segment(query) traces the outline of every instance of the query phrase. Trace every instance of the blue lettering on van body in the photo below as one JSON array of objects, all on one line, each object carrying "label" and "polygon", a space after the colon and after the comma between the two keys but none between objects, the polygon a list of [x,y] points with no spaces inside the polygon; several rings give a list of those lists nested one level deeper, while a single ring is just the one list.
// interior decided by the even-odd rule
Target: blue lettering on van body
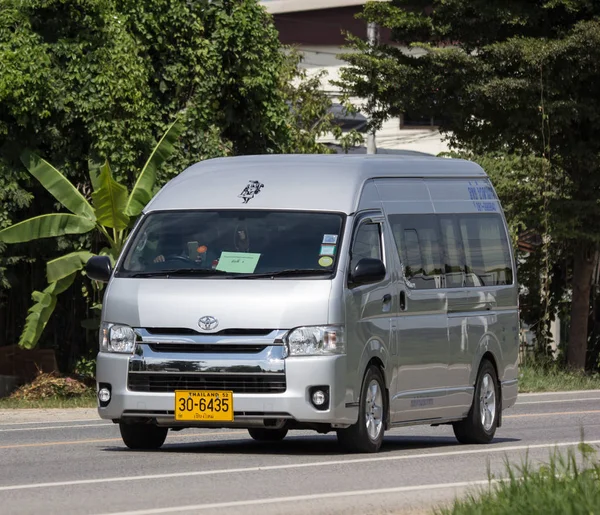
[{"label": "blue lettering on van body", "polygon": [[494,190],[491,186],[486,184],[480,185],[478,181],[469,181],[468,186],[469,199],[472,200],[477,211],[482,212],[498,212],[497,197]]}]

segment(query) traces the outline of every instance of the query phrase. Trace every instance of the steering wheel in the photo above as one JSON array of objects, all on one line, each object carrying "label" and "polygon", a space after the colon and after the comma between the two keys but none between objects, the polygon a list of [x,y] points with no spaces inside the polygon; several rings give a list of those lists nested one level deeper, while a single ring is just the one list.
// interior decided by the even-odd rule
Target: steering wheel
[{"label": "steering wheel", "polygon": [[188,263],[190,262],[190,259],[184,256],[176,255],[169,255],[165,256],[165,262],[170,261],[180,261]]}]

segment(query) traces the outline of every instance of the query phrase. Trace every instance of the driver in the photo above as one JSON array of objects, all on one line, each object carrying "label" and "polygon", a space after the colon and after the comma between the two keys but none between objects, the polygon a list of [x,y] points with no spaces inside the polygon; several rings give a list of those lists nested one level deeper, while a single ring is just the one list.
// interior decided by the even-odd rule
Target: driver
[{"label": "driver", "polygon": [[173,259],[182,260],[188,260],[195,263],[200,264],[212,263],[215,258],[214,252],[207,247],[207,245],[199,244],[198,241],[185,241],[184,237],[179,233],[166,233],[162,235],[158,249],[161,253],[156,256],[153,260],[154,263],[162,263]]}]

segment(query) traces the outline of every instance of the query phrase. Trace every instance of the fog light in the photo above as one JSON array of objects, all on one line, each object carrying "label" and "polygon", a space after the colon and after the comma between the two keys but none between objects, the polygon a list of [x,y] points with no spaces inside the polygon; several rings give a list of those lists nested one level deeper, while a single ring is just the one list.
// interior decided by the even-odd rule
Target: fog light
[{"label": "fog light", "polygon": [[107,403],[110,399],[111,394],[109,390],[106,388],[101,388],[98,393],[98,399],[103,403]]},{"label": "fog light", "polygon": [[322,406],[326,401],[326,397],[325,393],[321,390],[318,390],[313,393],[312,397],[313,403],[317,406]]},{"label": "fog light", "polygon": [[309,396],[310,402],[317,410],[321,411],[325,411],[329,409],[330,401],[330,389],[328,385],[317,385],[310,387],[308,392]]}]

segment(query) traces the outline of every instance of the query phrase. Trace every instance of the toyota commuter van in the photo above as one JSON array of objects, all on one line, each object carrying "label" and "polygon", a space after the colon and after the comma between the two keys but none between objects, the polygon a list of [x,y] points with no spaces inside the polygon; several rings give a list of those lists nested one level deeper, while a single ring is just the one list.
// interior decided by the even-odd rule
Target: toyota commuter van
[{"label": "toyota commuter van", "polygon": [[515,263],[502,207],[487,174],[474,162],[426,156],[336,155],[271,155],[212,159],[193,165],[163,187],[143,211],[113,269],[107,257],[95,256],[85,265],[90,278],[106,282],[97,361],[98,412],[101,418],[118,422],[125,445],[133,449],[159,449],[171,428],[246,428],[253,439],[278,442],[294,429],[336,432],[340,444],[350,452],[377,452],[387,429],[408,425],[451,425],[459,443],[490,443],[502,421],[502,411],[516,402],[518,370],[518,297]]}]

